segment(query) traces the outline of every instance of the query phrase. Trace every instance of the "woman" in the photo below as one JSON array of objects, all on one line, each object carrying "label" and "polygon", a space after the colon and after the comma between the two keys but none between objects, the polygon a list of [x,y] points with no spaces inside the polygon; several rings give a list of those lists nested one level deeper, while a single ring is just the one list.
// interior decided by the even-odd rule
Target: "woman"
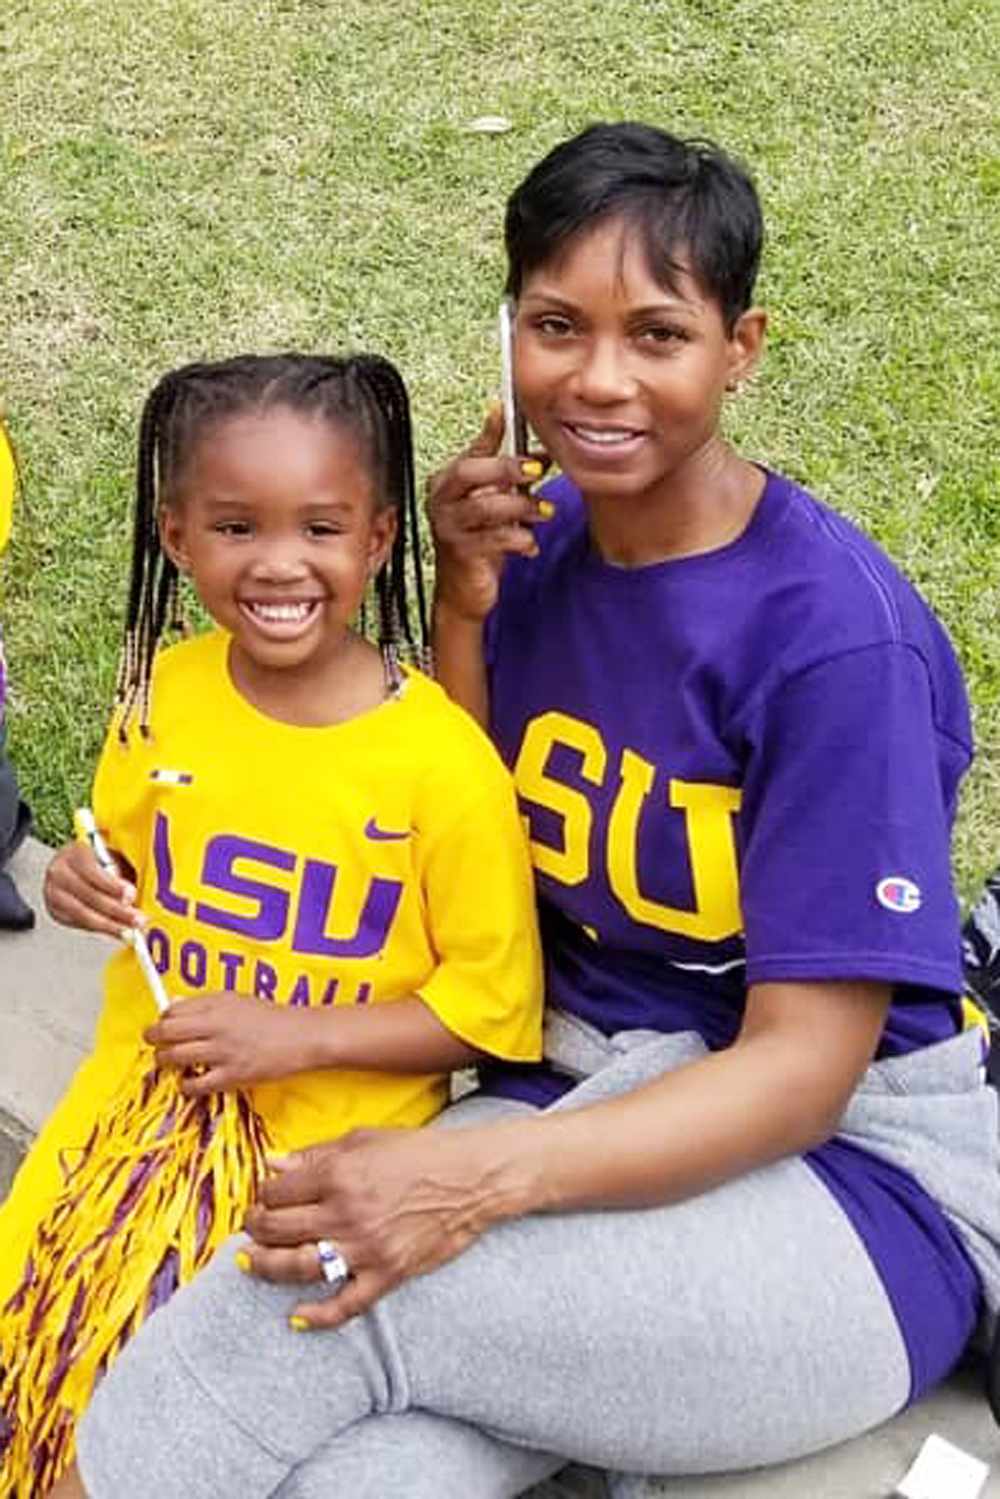
[{"label": "woman", "polygon": [[[996,1114],[975,1032],[962,1032],[957,911],[948,870],[948,830],[970,749],[966,701],[949,644],[925,605],[872,544],[796,486],[737,455],[719,435],[719,410],[759,357],[766,319],[751,303],[762,229],[753,185],[723,153],[639,125],[596,126],[549,154],[511,197],[507,220],[510,292],[517,301],[515,379],[528,421],[563,475],[537,499],[525,492],[539,461],[498,457],[498,419],[431,485],[438,558],[436,625],[441,680],[492,732],[515,772],[532,842],[547,960],[547,1064],[489,1068],[481,1094],[451,1112],[466,1129],[356,1136],[285,1163],[250,1217],[242,1278],[227,1254],[146,1327],[101,1388],[81,1432],[80,1474],[58,1492],[103,1498],[126,1491],[137,1470],[157,1495],[514,1495],[570,1458],[634,1472],[694,1473],[765,1465],[834,1443],[885,1419],[946,1373],[1000,1297]],[[342,1290],[318,1300],[321,1260],[334,1245],[352,1272]]]}]

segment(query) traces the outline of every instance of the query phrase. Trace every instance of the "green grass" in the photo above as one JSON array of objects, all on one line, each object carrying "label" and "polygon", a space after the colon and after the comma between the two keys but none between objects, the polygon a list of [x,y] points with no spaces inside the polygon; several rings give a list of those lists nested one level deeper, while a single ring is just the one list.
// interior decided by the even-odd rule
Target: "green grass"
[{"label": "green grass", "polygon": [[[411,382],[424,472],[468,437],[496,383],[492,317],[501,275],[502,200],[527,167],[554,142],[595,118],[643,118],[721,140],[755,168],[771,231],[761,295],[772,311],[771,345],[762,373],[734,411],[733,432],[747,451],[791,472],[869,528],[920,585],[952,631],[970,678],[981,754],[965,795],[956,855],[966,892],[1000,850],[1000,480],[995,433],[1000,382],[996,353],[1000,176],[997,142],[1000,27],[979,0],[504,0],[143,0],[5,0],[0,26],[6,95],[0,125],[2,183],[0,382],[25,464],[29,492],[3,572],[2,612],[16,687],[11,747],[44,836],[60,839],[88,780],[110,693],[123,590],[135,418],[152,379],[176,362],[251,348],[371,346],[397,358]],[[463,123],[482,113],[508,114],[515,128],[503,137],[468,135]]]}]

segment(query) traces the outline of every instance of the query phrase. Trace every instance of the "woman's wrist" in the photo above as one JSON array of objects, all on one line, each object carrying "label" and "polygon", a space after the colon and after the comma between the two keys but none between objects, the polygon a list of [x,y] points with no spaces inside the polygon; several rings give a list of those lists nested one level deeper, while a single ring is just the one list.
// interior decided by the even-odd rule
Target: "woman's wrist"
[{"label": "woman's wrist", "polygon": [[452,699],[465,709],[484,729],[489,726],[489,692],[484,653],[484,622],[490,606],[477,614],[475,607],[457,604],[439,589],[434,601],[432,634],[437,680]]},{"label": "woman's wrist", "polygon": [[470,1216],[476,1230],[481,1232],[500,1223],[528,1215],[545,1205],[544,1183],[535,1163],[535,1130],[531,1119],[511,1119],[455,1132],[451,1138],[466,1149],[470,1211]]},{"label": "woman's wrist", "polygon": [[432,604],[432,623],[434,630],[459,630],[475,636],[481,633],[492,605],[483,600],[464,597],[460,587],[449,589],[445,579],[439,579]]}]

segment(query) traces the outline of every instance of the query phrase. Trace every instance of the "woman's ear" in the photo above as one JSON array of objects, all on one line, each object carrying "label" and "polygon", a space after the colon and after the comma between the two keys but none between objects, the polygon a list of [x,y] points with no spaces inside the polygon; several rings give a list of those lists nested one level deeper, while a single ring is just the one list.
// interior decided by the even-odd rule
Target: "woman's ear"
[{"label": "woman's ear", "polygon": [[162,549],[180,573],[187,573],[190,567],[189,558],[185,543],[185,530],[182,512],[178,506],[165,505],[160,508],[157,521]]},{"label": "woman's ear", "polygon": [[767,314],[762,308],[751,307],[736,320],[729,338],[729,365],[726,384],[727,389],[736,390],[753,372],[761,356],[767,328]]},{"label": "woman's ear", "polygon": [[396,511],[388,506],[376,511],[373,517],[369,540],[368,569],[370,578],[376,576],[384,565],[390,553],[396,536],[398,520]]}]

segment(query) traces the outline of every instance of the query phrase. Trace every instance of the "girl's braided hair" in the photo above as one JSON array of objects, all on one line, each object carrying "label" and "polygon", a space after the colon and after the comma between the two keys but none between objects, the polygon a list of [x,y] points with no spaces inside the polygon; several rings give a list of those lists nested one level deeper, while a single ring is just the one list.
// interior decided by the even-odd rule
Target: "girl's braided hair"
[{"label": "girl's braided hair", "polygon": [[[430,664],[426,593],[421,560],[409,401],[405,385],[395,365],[378,355],[359,354],[343,358],[288,353],[271,356],[244,355],[215,363],[192,363],[164,376],[149,395],[140,420],[132,562],[124,643],[117,684],[120,738],[126,739],[129,722],[138,709],[140,732],[148,734],[153,660],[167,629],[182,629],[177,568],[162,548],[158,522],[160,510],[174,495],[190,453],[215,425],[238,415],[281,407],[324,420],[357,436],[372,465],[378,504],[393,507],[398,517],[392,552],[374,580],[379,643],[391,687],[399,687],[397,653],[404,642],[408,656],[427,670]],[[408,561],[415,595],[411,613],[407,580]],[[364,632],[368,621],[363,606],[360,624]]]}]

